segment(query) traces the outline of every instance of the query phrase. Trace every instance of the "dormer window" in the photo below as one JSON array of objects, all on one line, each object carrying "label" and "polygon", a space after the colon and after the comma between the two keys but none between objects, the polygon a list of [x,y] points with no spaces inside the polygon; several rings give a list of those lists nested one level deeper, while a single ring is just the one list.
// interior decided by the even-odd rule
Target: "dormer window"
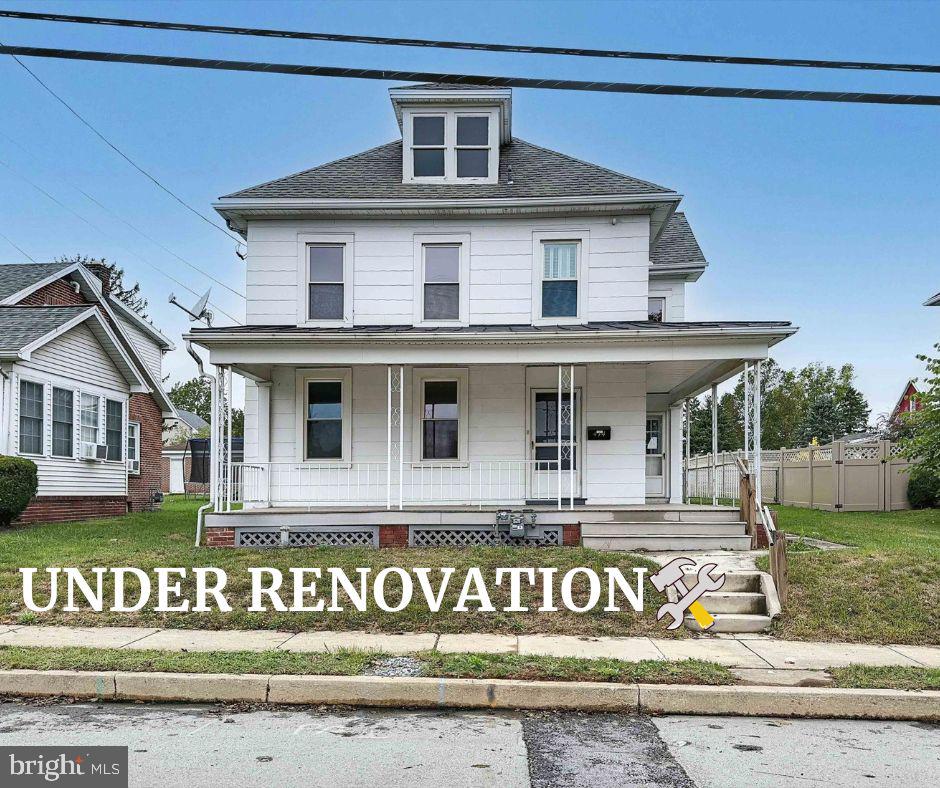
[{"label": "dormer window", "polygon": [[498,111],[486,109],[460,109],[438,110],[413,109],[405,111],[403,118],[404,155],[403,168],[403,182],[425,183],[497,183],[499,160]]}]

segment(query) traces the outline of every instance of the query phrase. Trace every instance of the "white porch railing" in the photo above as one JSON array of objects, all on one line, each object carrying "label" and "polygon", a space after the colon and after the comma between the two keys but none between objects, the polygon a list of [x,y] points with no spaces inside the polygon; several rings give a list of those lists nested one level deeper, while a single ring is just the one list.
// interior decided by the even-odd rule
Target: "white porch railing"
[{"label": "white porch railing", "polygon": [[[306,462],[232,463],[231,503],[282,506],[317,506],[354,505],[371,506],[426,505],[490,505],[521,504],[528,500],[557,501],[560,477],[562,498],[568,506],[571,486],[578,483],[565,469],[559,477],[555,460],[477,460],[463,463],[405,464],[392,463],[390,479],[388,463],[382,462],[324,463]],[[575,488],[574,498],[581,494]]]}]

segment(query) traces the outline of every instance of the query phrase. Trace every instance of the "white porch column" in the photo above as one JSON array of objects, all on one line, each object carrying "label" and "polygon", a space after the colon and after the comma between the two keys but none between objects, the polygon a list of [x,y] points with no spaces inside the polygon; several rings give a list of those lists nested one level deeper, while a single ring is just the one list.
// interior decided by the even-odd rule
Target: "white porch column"
[{"label": "white porch column", "polygon": [[395,366],[387,365],[387,463],[386,467],[387,483],[387,509],[391,509],[393,497],[392,484],[392,471],[393,465],[397,460],[398,476],[398,508],[403,509],[403,446],[404,378],[402,365]]},{"label": "white porch column", "polygon": [[690,483],[691,476],[690,472],[691,444],[691,401],[687,397],[685,403],[685,470],[683,478],[684,492],[684,502],[688,502],[691,496]]},{"label": "white porch column", "polygon": [[272,385],[270,381],[256,383],[257,401],[257,459],[262,469],[259,481],[260,485],[258,492],[267,506],[271,506],[271,480],[273,471],[270,465],[271,457],[271,410],[271,393]]},{"label": "white porch column", "polygon": [[559,364],[557,371],[558,376],[557,391],[556,416],[557,416],[556,435],[557,460],[556,469],[557,497],[557,509],[562,510],[562,373],[562,365]]},{"label": "white porch column", "polygon": [[749,473],[752,470],[750,448],[751,407],[750,362],[746,361],[744,369],[744,408],[743,412],[744,422],[744,446],[743,444],[744,457]]},{"label": "white porch column", "polygon": [[761,391],[761,361],[757,361],[754,366],[754,424],[753,428],[754,472],[756,500],[759,508],[762,504],[762,480],[761,473],[762,469],[761,450],[761,406],[762,402]]},{"label": "white porch column", "polygon": [[209,494],[214,513],[219,511],[219,470],[218,466],[219,448],[219,424],[221,417],[221,410],[219,406],[219,380],[223,373],[223,367],[216,367],[216,374],[210,381],[210,437],[209,441],[210,453],[209,463],[210,467]]},{"label": "white porch column", "polygon": [[226,511],[231,511],[233,499],[235,493],[232,458],[232,395],[233,391],[232,380],[232,369],[229,365],[226,370],[226,418],[224,428],[226,432]]},{"label": "white porch column", "polygon": [[711,420],[712,434],[712,455],[711,459],[712,481],[712,490],[713,506],[717,506],[718,500],[718,485],[717,464],[718,442],[718,407],[717,384],[712,384],[711,390],[712,406]]},{"label": "white porch column", "polygon": [[[562,509],[562,492],[565,474],[562,469],[563,460],[567,459],[569,464],[567,479],[569,498],[569,508],[574,509],[575,467],[576,459],[574,455],[575,433],[575,387],[574,366],[558,364],[557,412],[557,509]],[[566,425],[568,428],[569,436],[566,446],[563,438],[563,429]],[[566,385],[568,390],[568,400],[566,405],[564,399],[564,392]]]},{"label": "white porch column", "polygon": [[669,411],[669,449],[668,453],[670,470],[669,475],[670,488],[669,493],[669,503],[682,503],[683,495],[683,464],[682,460],[683,442],[683,402],[671,407]]}]

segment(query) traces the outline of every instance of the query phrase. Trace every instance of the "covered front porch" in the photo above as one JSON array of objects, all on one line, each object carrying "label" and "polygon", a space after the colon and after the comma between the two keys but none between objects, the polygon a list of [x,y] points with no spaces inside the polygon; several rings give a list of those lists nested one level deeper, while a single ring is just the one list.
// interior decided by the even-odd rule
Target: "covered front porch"
[{"label": "covered front porch", "polygon": [[[503,331],[356,331],[283,328],[260,336],[256,329],[204,329],[192,334],[219,368],[213,490],[214,512],[259,509],[318,511],[446,511],[449,507],[485,509],[599,509],[683,502],[684,405],[687,399],[729,378],[747,363],[765,358],[768,347],[791,331],[779,324],[715,325],[696,330],[694,325],[605,324],[606,330],[587,331],[588,327],[508,327]],[[232,374],[246,377],[245,462],[235,464],[227,450],[226,413]]]}]

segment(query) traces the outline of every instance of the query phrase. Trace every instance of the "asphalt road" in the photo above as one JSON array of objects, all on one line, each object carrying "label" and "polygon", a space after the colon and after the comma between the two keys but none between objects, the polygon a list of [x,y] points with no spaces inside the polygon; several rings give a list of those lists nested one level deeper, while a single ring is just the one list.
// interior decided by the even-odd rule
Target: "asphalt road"
[{"label": "asphalt road", "polygon": [[570,714],[391,711],[354,709],[240,710],[202,706],[1,703],[0,708],[0,745],[127,745],[130,749],[131,786],[239,787],[244,786],[357,786],[459,788],[464,786],[605,787],[653,786],[747,788],[802,786],[935,786],[940,784],[940,726],[893,722],[782,720],[761,718],[593,715]]}]

